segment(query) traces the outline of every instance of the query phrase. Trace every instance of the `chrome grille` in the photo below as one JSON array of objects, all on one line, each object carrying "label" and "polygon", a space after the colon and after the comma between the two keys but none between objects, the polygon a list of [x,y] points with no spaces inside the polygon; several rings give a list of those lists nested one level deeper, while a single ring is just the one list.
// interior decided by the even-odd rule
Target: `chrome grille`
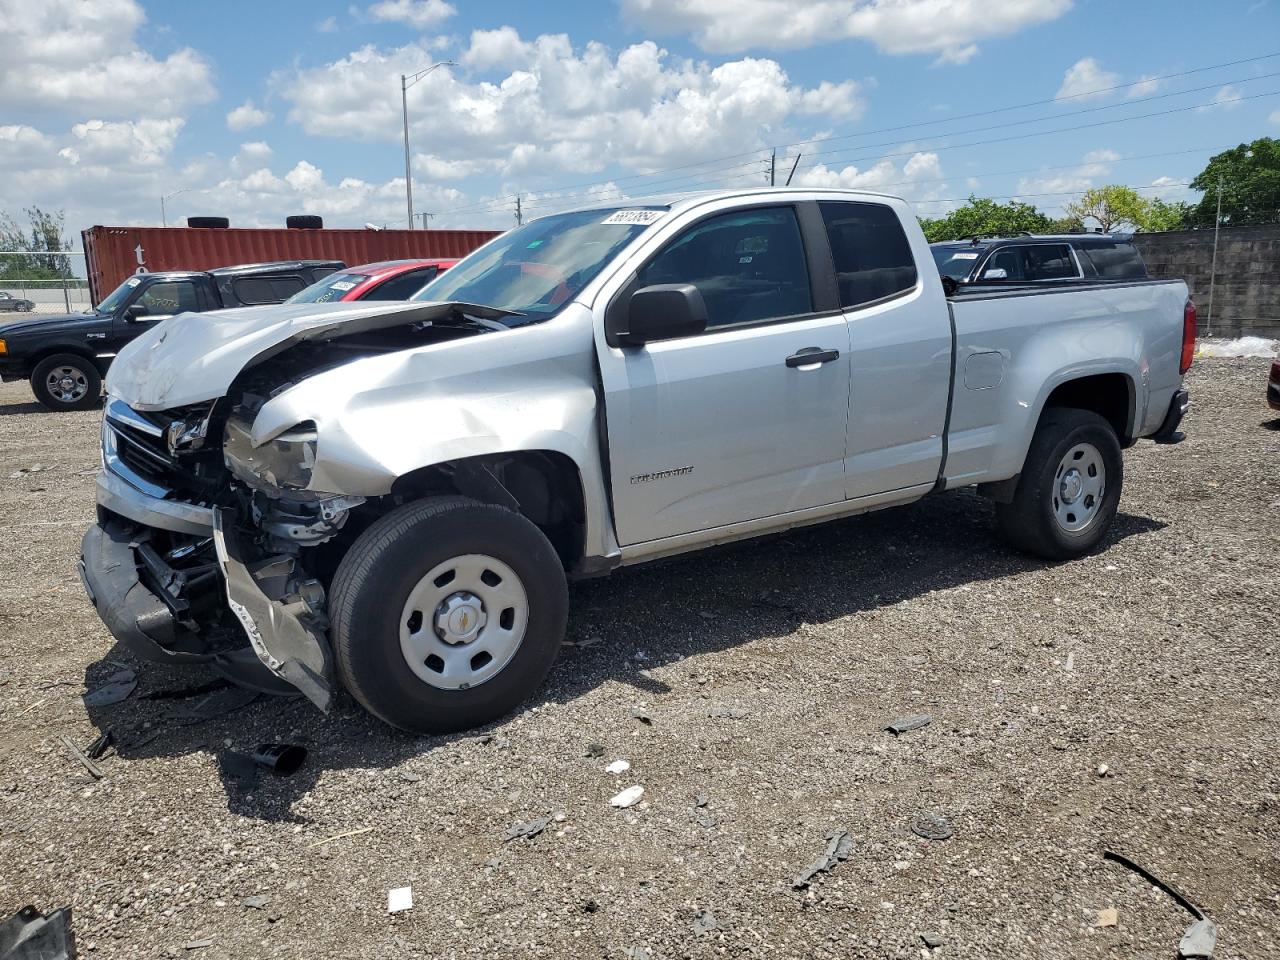
[{"label": "chrome grille", "polygon": [[177,489],[186,492],[200,485],[200,479],[191,472],[192,464],[181,461],[169,451],[165,436],[168,426],[175,420],[195,412],[184,410],[144,413],[133,409],[119,399],[108,399],[104,414],[102,440],[104,466],[124,479],[136,488],[154,497],[163,498],[173,495]]}]

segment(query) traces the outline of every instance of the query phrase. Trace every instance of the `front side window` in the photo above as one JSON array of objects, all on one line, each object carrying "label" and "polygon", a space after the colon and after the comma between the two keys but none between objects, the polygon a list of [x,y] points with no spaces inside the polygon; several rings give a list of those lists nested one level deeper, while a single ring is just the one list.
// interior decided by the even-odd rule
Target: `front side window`
[{"label": "front side window", "polygon": [[917,270],[905,232],[895,212],[882,204],[854,202],[819,202],[828,234],[843,308],[860,306],[911,290],[917,283]]},{"label": "front side window", "polygon": [[667,208],[635,208],[593,209],[543,217],[502,235],[440,275],[412,297],[417,301],[454,301],[484,305],[521,314],[502,321],[514,325],[548,318],[573,298],[638,235],[667,214]]},{"label": "front side window", "polygon": [[707,308],[709,328],[772,320],[812,312],[812,299],[804,247],[794,209],[787,207],[740,211],[707,218],[675,239],[639,272],[636,288],[659,284],[693,284],[699,289]]},{"label": "front side window", "polygon": [[1050,280],[1075,278],[1080,275],[1069,245],[1063,244],[1041,244],[1022,248],[1026,251],[1027,265],[1027,280]]},{"label": "front side window", "polygon": [[188,281],[171,281],[155,283],[147,287],[134,303],[146,307],[150,315],[167,316],[186,311],[199,311],[194,283]]}]

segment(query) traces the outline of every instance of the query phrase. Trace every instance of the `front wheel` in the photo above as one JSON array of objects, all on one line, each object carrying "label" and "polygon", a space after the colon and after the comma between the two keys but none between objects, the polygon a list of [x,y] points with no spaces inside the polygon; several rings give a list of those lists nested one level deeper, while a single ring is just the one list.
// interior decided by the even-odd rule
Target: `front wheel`
[{"label": "front wheel", "polygon": [[341,562],[332,585],[329,609],[336,662],[343,684],[365,708],[389,724],[412,732],[437,733],[466,729],[495,720],[525,701],[541,684],[557,654],[565,632],[568,606],[567,586],[561,561],[544,534],[524,516],[505,508],[454,496],[432,498],[403,506],[380,519],[359,537]]},{"label": "front wheel", "polygon": [[1117,512],[1123,484],[1123,459],[1116,433],[1107,421],[1091,411],[1056,407],[1045,412],[1033,438],[1011,503],[996,505],[997,528],[1004,538],[1019,549],[1053,560],[1073,559],[1091,551],[1104,538]]},{"label": "front wheel", "polygon": [[31,375],[31,385],[35,399],[48,409],[58,411],[90,409],[98,404],[101,398],[101,377],[92,360],[73,354],[61,354],[49,357],[36,364]]}]

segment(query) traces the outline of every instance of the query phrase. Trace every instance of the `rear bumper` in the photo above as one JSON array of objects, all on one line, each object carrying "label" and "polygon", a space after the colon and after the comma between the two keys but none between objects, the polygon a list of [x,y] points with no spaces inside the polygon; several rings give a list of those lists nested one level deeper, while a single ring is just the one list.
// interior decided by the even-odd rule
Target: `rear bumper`
[{"label": "rear bumper", "polygon": [[1150,437],[1154,442],[1162,444],[1175,444],[1180,442],[1186,437],[1178,429],[1182,420],[1190,406],[1189,394],[1187,390],[1181,389],[1176,392],[1172,398],[1165,418],[1159,429]]}]

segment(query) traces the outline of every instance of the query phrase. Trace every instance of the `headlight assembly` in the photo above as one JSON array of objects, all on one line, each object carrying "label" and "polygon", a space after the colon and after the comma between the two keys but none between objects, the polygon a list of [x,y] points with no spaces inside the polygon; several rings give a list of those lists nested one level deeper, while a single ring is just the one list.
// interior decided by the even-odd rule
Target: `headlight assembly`
[{"label": "headlight assembly", "polygon": [[301,422],[260,446],[255,447],[250,441],[250,425],[233,417],[227,423],[223,448],[225,462],[232,473],[246,484],[257,489],[273,490],[305,490],[310,483],[315,463],[317,438],[316,426],[313,421]]}]

